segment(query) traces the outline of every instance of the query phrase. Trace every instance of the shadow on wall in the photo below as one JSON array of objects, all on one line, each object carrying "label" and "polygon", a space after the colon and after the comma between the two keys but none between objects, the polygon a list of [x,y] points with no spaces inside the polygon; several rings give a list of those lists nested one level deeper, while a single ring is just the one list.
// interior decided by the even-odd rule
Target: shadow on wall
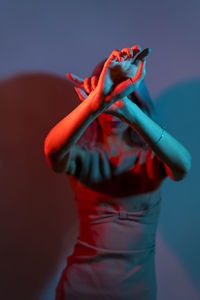
[{"label": "shadow on wall", "polygon": [[[10,78],[0,83],[1,115],[1,146],[0,150],[1,186],[0,219],[1,243],[0,251],[1,263],[0,278],[1,282],[0,299],[8,300],[16,298],[23,300],[54,299],[56,282],[55,277],[59,278],[64,261],[72,250],[78,231],[78,222],[72,193],[65,175],[54,173],[47,164],[44,156],[43,147],[44,140],[50,129],[80,103],[70,82],[58,76],[46,74],[26,74]],[[200,245],[199,238],[200,234],[199,217],[198,166],[199,140],[199,108],[200,80],[193,80],[173,86],[158,97],[156,105],[160,118],[168,131],[183,143],[191,151],[193,158],[192,170],[186,179],[178,183],[167,180],[163,187],[163,200],[159,225],[159,230],[163,239],[177,256],[191,280],[199,289],[199,259]],[[165,266],[171,262],[157,249],[159,264],[163,268],[158,270],[159,283],[164,295],[168,289],[173,288],[173,284],[166,282]],[[173,289],[177,288],[176,282]]]},{"label": "shadow on wall", "polygon": [[[169,179],[164,183],[162,190],[163,199],[162,203],[158,229],[159,231],[157,248],[158,274],[159,272],[158,283],[162,292],[160,293],[161,297],[158,299],[200,299],[200,259],[199,255],[200,251],[200,220],[199,215],[200,209],[199,174],[200,132],[199,128],[200,118],[200,103],[199,99],[200,91],[200,78],[177,83],[161,93],[155,100],[157,111],[161,119],[166,130],[179,140],[184,145],[188,148],[192,156],[192,167],[190,172],[184,180],[179,182],[174,182]],[[168,245],[165,249],[165,255],[168,251],[169,256],[165,256],[163,251],[159,253],[159,235],[161,236],[160,243],[163,249],[163,244]],[[175,298],[173,298],[169,293],[174,285],[174,291]],[[177,269],[179,264],[183,272],[181,276],[180,268]],[[167,293],[163,293],[168,285]],[[194,296],[195,290],[199,297]],[[170,277],[168,271],[170,267]],[[175,263],[175,256],[177,260]]]},{"label": "shadow on wall", "polygon": [[60,120],[76,107],[79,101],[71,84],[67,79],[47,74],[26,74],[10,78],[0,83],[1,114],[0,121],[1,134],[0,163],[1,176],[0,174],[1,190],[0,213],[1,248],[0,246],[1,269],[0,280],[1,284],[0,293],[0,298],[5,300],[16,299],[26,300],[39,299],[39,294],[52,279],[55,275],[59,276],[61,266],[71,248],[77,234],[77,218],[71,190],[65,176],[53,172],[47,164],[43,150],[44,140],[50,129]]}]

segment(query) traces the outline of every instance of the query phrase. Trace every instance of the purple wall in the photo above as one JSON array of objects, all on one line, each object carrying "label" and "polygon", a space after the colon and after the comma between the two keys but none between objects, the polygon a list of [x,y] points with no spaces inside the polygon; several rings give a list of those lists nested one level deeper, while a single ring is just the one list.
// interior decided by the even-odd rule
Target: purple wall
[{"label": "purple wall", "polygon": [[199,64],[200,43],[199,36],[200,20],[199,16],[200,4],[198,0],[183,1],[179,0],[157,1],[104,1],[44,1],[0,0],[0,77],[1,121],[0,177],[1,188],[0,227],[1,232],[0,263],[0,299],[8,300],[12,299],[49,300],[54,299],[56,285],[67,256],[72,250],[77,232],[77,220],[73,197],[65,175],[53,173],[47,165],[43,153],[43,141],[49,130],[79,103],[72,88],[72,84],[64,76],[69,71],[84,77],[88,76],[98,61],[107,56],[114,50],[138,44],[142,47],[150,47],[152,51],[148,59],[146,81],[150,92],[166,129],[186,146],[192,152],[193,162],[191,173],[182,182],[173,182],[168,178],[163,187],[163,202],[157,237],[156,261],[158,288],[158,300],[178,299],[195,300],[200,299],[200,262],[199,255],[200,251],[199,192],[198,156],[200,151],[199,138],[200,79]]}]

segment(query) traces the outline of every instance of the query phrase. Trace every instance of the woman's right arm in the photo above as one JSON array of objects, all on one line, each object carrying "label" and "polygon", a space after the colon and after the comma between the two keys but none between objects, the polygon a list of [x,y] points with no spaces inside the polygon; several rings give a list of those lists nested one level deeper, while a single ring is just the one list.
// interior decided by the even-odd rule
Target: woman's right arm
[{"label": "woman's right arm", "polygon": [[95,118],[109,106],[103,99],[102,93],[99,93],[97,89],[93,90],[87,98],[76,107],[76,108],[53,127],[47,136],[44,143],[44,152],[48,163],[52,169],[56,172],[64,172],[65,170],[70,151],[72,146],[75,145],[88,126],[92,123]]},{"label": "woman's right arm", "polygon": [[[143,79],[145,73],[144,70],[144,61],[149,53],[149,47],[140,52],[139,46],[135,45],[130,49],[135,50],[141,53],[136,59],[136,65],[134,65],[132,60],[135,54],[131,53],[129,48],[124,48],[121,53],[118,49],[113,51],[105,63],[101,73],[96,87],[82,103],[63,119],[50,131],[45,140],[44,145],[44,151],[48,164],[52,167],[55,172],[63,172],[65,171],[71,147],[74,146],[86,129],[100,113],[105,110],[115,102],[125,97],[135,90]],[[121,68],[121,73],[125,76],[120,76],[120,82],[115,83],[112,78],[111,73],[112,67],[117,63]],[[123,51],[129,57],[127,61],[123,60]],[[126,75],[130,75],[131,73],[133,77],[127,79]],[[117,58],[118,62],[115,62]]]}]

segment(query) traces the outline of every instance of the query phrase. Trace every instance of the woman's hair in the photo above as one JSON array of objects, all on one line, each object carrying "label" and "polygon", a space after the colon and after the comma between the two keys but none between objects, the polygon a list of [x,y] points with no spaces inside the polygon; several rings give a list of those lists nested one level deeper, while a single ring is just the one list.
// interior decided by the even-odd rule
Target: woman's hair
[{"label": "woman's hair", "polygon": [[[144,80],[140,83],[140,87],[127,97],[140,107],[140,109],[146,113],[149,117],[155,121],[159,120],[158,119],[152,100],[150,96]],[[92,149],[96,145],[102,144],[102,130],[98,122],[98,116],[87,128],[78,141],[77,144],[85,145]],[[144,140],[133,128],[129,126],[126,131],[124,135],[125,140],[127,144],[131,145],[136,145],[143,148],[149,148],[149,147]],[[104,64],[107,59],[104,59],[95,67],[91,75],[91,76],[95,76],[99,77],[103,68]]]}]

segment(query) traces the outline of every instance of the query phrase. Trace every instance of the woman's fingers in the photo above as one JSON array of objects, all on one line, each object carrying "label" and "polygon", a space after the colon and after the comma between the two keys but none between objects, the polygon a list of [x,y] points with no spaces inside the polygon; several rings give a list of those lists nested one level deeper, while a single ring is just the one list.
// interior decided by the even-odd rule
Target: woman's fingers
[{"label": "woman's fingers", "polygon": [[82,101],[84,101],[87,97],[88,96],[81,88],[75,87],[74,88],[75,90],[78,95],[79,99]]},{"label": "woman's fingers", "polygon": [[[135,45],[130,48],[123,48],[121,51],[123,57],[125,57],[125,62],[128,59],[132,59],[132,63],[136,63],[134,64],[139,65],[139,63],[142,57],[146,56],[150,53],[147,53],[147,49],[151,49],[149,48],[147,48],[142,51],[142,49],[139,45]],[[135,58],[138,53],[138,56],[136,60],[135,59]]]},{"label": "woman's fingers", "polygon": [[130,48],[134,51],[141,51],[142,49],[139,45],[135,45]]},{"label": "woman's fingers", "polygon": [[128,58],[131,59],[131,58],[134,60],[131,62],[137,66],[138,66],[141,61],[142,60],[143,60],[150,54],[151,50],[150,48],[145,48],[143,51],[142,48],[140,46],[136,45],[135,45],[130,48],[123,48],[121,51],[122,55],[125,56],[126,54],[125,62]]},{"label": "woman's fingers", "polygon": [[123,48],[121,51],[121,52],[124,56],[125,54],[126,56],[125,60],[132,58],[138,53],[141,51],[141,47],[137,45],[135,45],[130,48]]},{"label": "woman's fingers", "polygon": [[120,51],[116,49],[112,52],[111,57],[115,57],[121,62],[123,62],[122,57],[122,55]]},{"label": "woman's fingers", "polygon": [[74,83],[78,84],[81,88],[77,87],[74,87],[75,90],[80,100],[83,101],[85,100],[91,92],[92,91],[96,88],[98,81],[98,77],[96,76],[92,76],[92,78],[88,77],[87,77],[84,79],[76,75],[71,73],[67,73],[68,78],[74,82]]},{"label": "woman's fingers", "polygon": [[113,61],[117,59],[121,62],[123,62],[122,57],[122,55],[120,51],[116,49],[113,51],[112,52],[107,60],[104,65],[104,66],[109,67],[109,65],[113,63]]},{"label": "woman's fingers", "polygon": [[72,73],[67,73],[67,77],[71,80],[77,84],[81,87],[83,87],[84,81],[82,78]]},{"label": "woman's fingers", "polygon": [[136,64],[134,65],[139,66],[140,62],[145,60],[150,53],[151,53],[151,49],[150,48],[146,48],[140,52],[134,60],[133,64]]},{"label": "woman's fingers", "polygon": [[84,88],[88,94],[90,94],[92,90],[93,91],[96,87],[98,82],[98,77],[96,76],[92,76],[91,78],[89,77],[85,78],[84,83]]},{"label": "woman's fingers", "polygon": [[121,51],[122,55],[125,56],[126,54],[125,62],[129,57],[130,59],[133,55],[133,50],[130,48],[123,48]]},{"label": "woman's fingers", "polygon": [[[74,87],[76,92],[78,95],[81,101],[83,101],[91,92],[92,91],[96,88],[98,81],[98,77],[96,76],[92,76],[92,78],[88,77],[87,77],[84,79],[76,75],[71,73],[67,73],[68,78],[77,84],[81,87],[82,89],[81,89],[76,87]],[[83,88],[87,92],[82,91]]]},{"label": "woman's fingers", "polygon": [[92,76],[92,78],[88,77],[87,77],[84,79],[83,79],[80,77],[76,75],[71,73],[67,73],[68,78],[81,87],[85,89],[88,94],[93,90],[96,88],[98,81],[98,77],[96,76]]},{"label": "woman's fingers", "polygon": [[135,75],[131,80],[133,84],[136,84],[136,82],[138,86],[137,86],[138,88],[139,84],[146,74],[146,60],[142,60],[139,65],[138,68],[138,69]]},{"label": "woman's fingers", "polygon": [[135,45],[131,47],[131,48],[133,52],[133,57],[132,55],[134,61],[135,56],[143,49],[139,46],[139,45]]},{"label": "woman's fingers", "polygon": [[86,77],[84,81],[84,88],[88,94],[91,92],[91,78],[90,77]]},{"label": "woman's fingers", "polygon": [[91,79],[91,88],[93,91],[96,87],[98,83],[98,77],[96,76],[92,76]]}]

